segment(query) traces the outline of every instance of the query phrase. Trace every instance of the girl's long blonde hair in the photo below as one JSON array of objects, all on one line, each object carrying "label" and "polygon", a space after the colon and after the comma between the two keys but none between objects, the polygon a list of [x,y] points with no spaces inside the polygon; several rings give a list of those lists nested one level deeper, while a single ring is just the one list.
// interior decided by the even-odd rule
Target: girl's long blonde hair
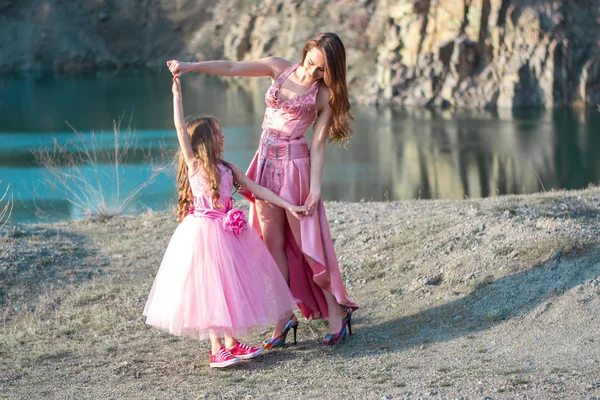
[{"label": "girl's long blonde hair", "polygon": [[[213,207],[218,208],[217,202],[220,196],[220,175],[218,167],[219,162],[231,169],[233,177],[234,175],[232,165],[219,158],[220,152],[219,145],[215,137],[215,131],[218,125],[217,118],[210,116],[192,118],[186,124],[186,131],[190,138],[191,146],[194,153],[196,162],[204,173],[208,181],[211,191]],[[193,195],[189,181],[189,173],[188,166],[181,150],[178,153],[178,169],[177,178],[178,196],[177,211],[178,221],[180,222],[188,215],[191,208],[193,208]],[[238,186],[234,178],[234,184],[237,189]]]},{"label": "girl's long blonde hair", "polygon": [[302,62],[304,62],[307,53],[313,48],[318,48],[322,53],[325,59],[324,78],[324,82],[330,91],[329,100],[329,104],[332,110],[332,122],[329,131],[329,140],[336,142],[345,142],[351,137],[352,133],[348,120],[353,118],[349,111],[351,107],[349,102],[346,78],[346,54],[344,46],[338,35],[334,33],[321,33],[305,43],[302,52]]}]

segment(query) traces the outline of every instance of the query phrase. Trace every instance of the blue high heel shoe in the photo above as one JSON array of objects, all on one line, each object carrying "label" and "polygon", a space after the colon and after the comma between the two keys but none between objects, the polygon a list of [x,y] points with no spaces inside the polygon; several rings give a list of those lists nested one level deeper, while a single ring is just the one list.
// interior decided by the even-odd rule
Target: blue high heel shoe
[{"label": "blue high heel shoe", "polygon": [[292,315],[281,332],[281,334],[277,336],[267,339],[262,342],[262,347],[266,349],[272,349],[282,347],[284,347],[287,335],[291,329],[293,329],[294,335],[294,344],[297,343],[296,339],[297,333],[298,321],[294,314]]}]

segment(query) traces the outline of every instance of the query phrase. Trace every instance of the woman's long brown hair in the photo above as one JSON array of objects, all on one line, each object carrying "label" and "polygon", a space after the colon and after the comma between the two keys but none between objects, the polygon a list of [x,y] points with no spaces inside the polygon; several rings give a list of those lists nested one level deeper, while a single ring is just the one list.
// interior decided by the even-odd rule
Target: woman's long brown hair
[{"label": "woman's long brown hair", "polygon": [[[234,177],[234,184],[239,190],[231,165],[219,158],[220,153],[219,149],[219,145],[215,138],[215,129],[217,129],[218,123],[217,118],[210,116],[191,119],[186,125],[186,129],[190,138],[191,146],[195,156],[196,161],[204,172],[208,181],[211,191],[213,207],[218,208],[217,202],[220,196],[220,174],[217,166],[219,162],[231,169]],[[187,164],[181,150],[178,153],[178,171],[177,176],[178,198],[177,211],[178,221],[180,222],[189,214],[189,210],[193,207],[193,194],[189,182],[189,172]]]},{"label": "woman's long brown hair", "polygon": [[325,59],[324,78],[324,82],[330,91],[329,100],[329,104],[332,110],[332,121],[329,131],[329,140],[336,142],[345,142],[351,137],[352,133],[348,120],[353,118],[349,111],[351,107],[349,102],[346,78],[346,54],[344,46],[338,35],[334,33],[321,33],[305,43],[302,52],[302,62],[304,62],[307,53],[314,47],[320,49]]}]

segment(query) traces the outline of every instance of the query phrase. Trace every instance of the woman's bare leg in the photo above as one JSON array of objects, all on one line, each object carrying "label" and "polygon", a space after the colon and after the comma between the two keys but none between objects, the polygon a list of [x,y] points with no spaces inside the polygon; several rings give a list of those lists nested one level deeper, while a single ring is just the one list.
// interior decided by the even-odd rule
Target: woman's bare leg
[{"label": "woman's bare leg", "polygon": [[256,200],[255,205],[264,242],[279,268],[285,280],[289,285],[289,273],[287,256],[285,252],[285,237],[284,237],[286,217],[285,210],[268,202]]},{"label": "woman's bare leg", "polygon": [[[344,310],[342,306],[337,301],[333,295],[328,290],[322,290],[328,307],[328,328],[327,333],[330,333],[334,334],[340,332],[342,325],[342,317]],[[301,250],[301,238],[300,221],[288,212],[287,214],[287,218],[295,240],[297,245]],[[304,255],[310,266],[314,271],[314,261],[309,256]]]},{"label": "woman's bare leg", "polygon": [[[285,233],[286,213],[284,209],[265,201],[256,200],[256,211],[258,216],[264,242],[279,268],[284,279],[289,284],[289,274],[288,261],[285,249]],[[279,336],[289,318],[290,317],[286,317],[276,323],[272,337]]]}]

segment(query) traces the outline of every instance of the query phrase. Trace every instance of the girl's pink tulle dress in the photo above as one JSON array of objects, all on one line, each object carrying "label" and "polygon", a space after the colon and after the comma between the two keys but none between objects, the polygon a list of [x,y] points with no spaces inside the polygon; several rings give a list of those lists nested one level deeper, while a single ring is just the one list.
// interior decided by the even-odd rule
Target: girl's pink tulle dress
[{"label": "girl's pink tulle dress", "polygon": [[[303,205],[310,193],[310,155],[305,132],[317,117],[316,102],[319,85],[318,81],[305,93],[299,96],[284,100],[280,97],[280,89],[283,83],[300,64],[295,64],[282,73],[273,83],[265,95],[266,109],[262,126],[263,130],[259,148],[248,169],[247,174],[253,181],[268,188],[291,203],[297,205]],[[352,298],[348,296],[343,284],[322,200],[320,200],[316,211],[311,216],[300,218],[300,248],[296,243],[288,224],[285,228],[285,246],[289,267],[290,288],[298,303],[301,312],[307,318],[329,318],[323,290],[331,292],[339,304],[354,310],[359,308]],[[250,211],[250,224],[262,236],[256,206],[252,203]],[[306,256],[314,260],[314,271],[308,263]],[[254,201],[251,195],[243,193],[249,200]]]},{"label": "girl's pink tulle dress", "polygon": [[210,328],[220,332],[228,332],[238,338],[247,335],[251,328],[262,329],[289,315],[296,303],[279,269],[257,233],[247,227],[242,210],[232,208],[232,172],[220,163],[218,167],[221,174],[219,208],[213,208],[210,187],[200,166],[188,176],[194,197],[194,207],[176,229],[167,248],[150,293],[143,313],[146,317],[146,323],[174,334],[187,336],[197,339],[207,339]]}]

